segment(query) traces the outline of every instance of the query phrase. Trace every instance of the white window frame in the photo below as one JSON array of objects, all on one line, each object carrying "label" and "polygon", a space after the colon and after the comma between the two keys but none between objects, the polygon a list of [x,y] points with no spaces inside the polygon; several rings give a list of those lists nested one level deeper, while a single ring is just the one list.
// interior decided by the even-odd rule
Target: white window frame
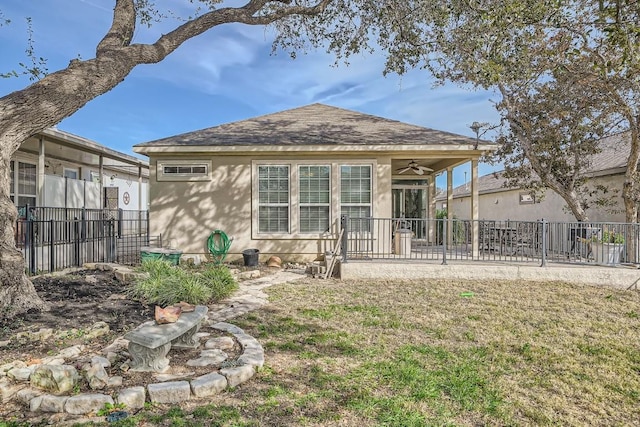
[{"label": "white window frame", "polygon": [[[156,173],[156,181],[211,181],[212,162],[210,161],[198,159],[181,159],[179,160],[174,159],[170,160],[161,160],[157,162]],[[191,171],[186,170],[179,172],[169,172],[164,168],[181,168],[191,169]],[[204,166],[205,172],[194,172],[192,168],[200,168]]]},{"label": "white window frame", "polygon": [[[269,235],[273,236],[278,235],[287,235],[291,234],[292,226],[292,217],[291,213],[292,209],[291,197],[292,179],[292,165],[276,163],[277,164],[259,164],[256,168],[256,177],[255,181],[258,187],[256,192],[258,199],[256,214],[257,225],[256,230],[259,235]],[[288,198],[287,203],[277,202],[262,202],[259,200],[260,190],[259,186],[260,182],[260,168],[267,168],[269,167],[282,167],[287,168],[287,192]],[[281,231],[273,232],[260,230],[260,212],[262,208],[273,208],[271,207],[282,208],[286,207],[287,211],[287,231]]]},{"label": "white window frame", "polygon": [[[343,206],[354,207],[369,207],[370,216],[373,217],[374,215],[373,209],[374,189],[374,176],[375,170],[373,165],[353,163],[346,163],[340,165],[338,185],[340,193],[340,201],[338,209],[341,217],[342,211]],[[367,166],[370,168],[369,185],[369,203],[346,203],[341,199],[342,189],[342,167],[361,167],[363,166]]]},{"label": "white window frame", "polygon": [[[301,178],[300,169],[304,167],[325,167],[329,169],[328,184],[328,201],[325,203],[303,203],[300,196],[297,206],[298,216],[298,222],[297,222],[299,233],[304,234],[315,234],[328,232],[331,228],[332,220],[332,170],[331,164],[307,164],[300,162],[297,166],[298,174],[297,187],[299,197],[302,189],[300,188]],[[303,207],[326,207],[328,215],[327,222],[327,229],[323,230],[302,231],[302,214],[301,212]]]},{"label": "white window frame", "polygon": [[[36,162],[24,160],[24,159],[19,158],[10,161],[14,163],[14,173],[13,177],[14,181],[10,193],[13,196],[15,205],[18,206],[19,200],[24,197],[34,199],[34,203],[33,206],[36,206],[38,202],[38,185],[37,181],[38,173],[38,167]],[[20,186],[19,183],[19,167],[20,163],[29,165],[35,167],[35,193],[23,193],[19,191]]]},{"label": "white window frame", "polygon": [[[377,163],[375,159],[344,160],[346,159],[314,160],[297,159],[293,160],[252,160],[252,196],[251,235],[252,239],[261,240],[314,240],[334,235],[339,227],[341,209],[340,190],[340,166],[369,166],[371,171],[371,180],[370,184],[371,198],[370,211],[372,216],[376,216],[376,207]],[[258,208],[259,204],[258,195],[259,186],[258,181],[258,167],[265,165],[288,165],[290,173],[289,185],[290,189],[289,226],[289,233],[258,233]],[[301,233],[299,225],[300,202],[299,189],[299,180],[298,176],[299,166],[319,166],[330,166],[330,220],[328,232],[321,232]]]},{"label": "white window frame", "polygon": [[[71,179],[79,179],[79,169],[77,168],[72,168],[64,167],[63,170],[63,177]],[[67,172],[71,172],[75,174],[75,177],[67,176]]]}]

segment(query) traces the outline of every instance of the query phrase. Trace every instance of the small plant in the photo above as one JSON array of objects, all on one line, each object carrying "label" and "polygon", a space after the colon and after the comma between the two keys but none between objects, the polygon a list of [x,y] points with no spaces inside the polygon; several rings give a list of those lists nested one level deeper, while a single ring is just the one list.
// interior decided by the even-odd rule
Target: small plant
[{"label": "small plant", "polygon": [[625,242],[624,235],[620,233],[613,231],[606,230],[602,232],[602,236],[594,236],[592,239],[593,242],[602,243],[608,243],[621,244]]},{"label": "small plant", "polygon": [[125,409],[126,405],[123,403],[117,403],[113,404],[109,403],[105,403],[104,405],[97,413],[98,416],[106,416],[114,412],[120,411],[124,409]]},{"label": "small plant", "polygon": [[234,277],[226,266],[216,265],[208,265],[202,273],[202,276],[205,280],[206,285],[212,290],[212,300],[218,301],[231,295],[238,287],[238,285]]},{"label": "small plant", "polygon": [[191,268],[185,269],[160,260],[150,260],[143,263],[141,271],[148,273],[146,277],[139,279],[130,290],[131,297],[144,300],[149,303],[164,306],[171,305],[183,301],[193,304],[201,304],[222,299],[230,295],[237,287],[235,280],[227,268],[223,266],[207,266],[203,272],[199,273]]}]

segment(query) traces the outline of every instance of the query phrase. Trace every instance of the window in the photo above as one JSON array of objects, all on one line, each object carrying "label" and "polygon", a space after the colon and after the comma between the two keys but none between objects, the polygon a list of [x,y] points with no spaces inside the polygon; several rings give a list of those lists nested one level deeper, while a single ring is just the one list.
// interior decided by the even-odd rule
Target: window
[{"label": "window", "polygon": [[165,175],[169,174],[192,175],[205,175],[207,172],[207,165],[192,165],[190,166],[164,166],[163,173]]},{"label": "window", "polygon": [[[341,176],[340,180],[341,196],[341,215],[346,215],[351,218],[366,218],[371,217],[371,166],[367,165],[359,166],[341,166]],[[353,231],[370,231],[370,221],[362,219],[357,222],[351,221]]]},{"label": "window", "polygon": [[78,179],[78,171],[79,170],[75,169],[64,168],[63,175],[65,178],[74,179]]},{"label": "window", "polygon": [[159,161],[157,165],[157,181],[206,181],[210,180],[211,165],[211,161],[193,160],[168,160],[164,161]]},{"label": "window", "polygon": [[[18,207],[23,207],[27,205],[32,206],[36,206],[37,182],[36,165],[17,161],[11,161],[11,189],[10,187],[11,198]],[[19,209],[19,213],[24,211]]]},{"label": "window", "polygon": [[258,166],[258,233],[289,233],[289,166],[279,165]]},{"label": "window", "polygon": [[531,193],[520,193],[519,196],[519,200],[520,204],[534,204],[535,202],[535,198],[533,194]]},{"label": "window", "polygon": [[302,233],[325,232],[329,229],[330,219],[330,166],[299,166],[299,175],[299,231]]},{"label": "window", "polygon": [[341,196],[341,215],[347,215],[350,217],[371,217],[371,166],[366,165],[360,166],[341,166],[341,176],[340,180]]}]

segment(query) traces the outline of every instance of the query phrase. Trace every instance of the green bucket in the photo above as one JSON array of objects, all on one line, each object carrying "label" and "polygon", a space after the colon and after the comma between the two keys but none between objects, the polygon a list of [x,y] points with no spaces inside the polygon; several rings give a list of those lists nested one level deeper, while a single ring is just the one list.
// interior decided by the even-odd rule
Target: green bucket
[{"label": "green bucket", "polygon": [[164,255],[164,254],[159,252],[155,252],[141,251],[141,262],[156,260],[162,259]]}]

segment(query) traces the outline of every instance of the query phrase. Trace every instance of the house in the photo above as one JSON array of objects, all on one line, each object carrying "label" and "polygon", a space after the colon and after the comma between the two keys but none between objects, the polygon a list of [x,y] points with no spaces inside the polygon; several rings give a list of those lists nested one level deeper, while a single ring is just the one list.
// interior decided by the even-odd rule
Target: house
[{"label": "house", "polygon": [[[525,221],[535,221],[541,219],[556,222],[572,222],[577,220],[566,206],[566,202],[555,191],[546,190],[541,198],[522,188],[506,187],[506,180],[500,171],[478,177],[479,207],[478,218],[483,219]],[[589,220],[597,222],[625,222],[624,206],[621,193],[630,146],[625,132],[602,139],[599,144],[600,152],[592,156],[589,167],[585,172],[588,187],[593,190],[597,187],[606,188],[610,202],[610,206],[600,206],[594,203],[587,209]],[[445,191],[440,192],[437,197],[437,209],[448,208],[449,213],[460,219],[470,219],[471,184],[467,183],[453,189],[453,196],[448,206]]]},{"label": "house", "polygon": [[[472,161],[472,179],[477,178],[477,162],[483,151],[494,149],[493,145],[471,138],[321,104],[306,106],[135,145],[134,151],[148,156],[150,164],[150,218],[152,235],[163,234],[163,241],[190,254],[200,256],[207,254],[207,237],[218,228],[234,239],[230,253],[237,258],[244,249],[258,249],[263,256],[279,255],[288,260],[313,259],[331,247],[338,235],[341,215],[352,217],[402,217],[435,218],[435,174]],[[391,243],[378,242],[382,247]]]},{"label": "house", "polygon": [[53,128],[49,128],[27,139],[14,154],[11,161],[11,199],[19,208],[20,216],[25,217],[25,207],[80,208],[138,210],[147,210],[148,162],[117,151],[76,135]]}]

